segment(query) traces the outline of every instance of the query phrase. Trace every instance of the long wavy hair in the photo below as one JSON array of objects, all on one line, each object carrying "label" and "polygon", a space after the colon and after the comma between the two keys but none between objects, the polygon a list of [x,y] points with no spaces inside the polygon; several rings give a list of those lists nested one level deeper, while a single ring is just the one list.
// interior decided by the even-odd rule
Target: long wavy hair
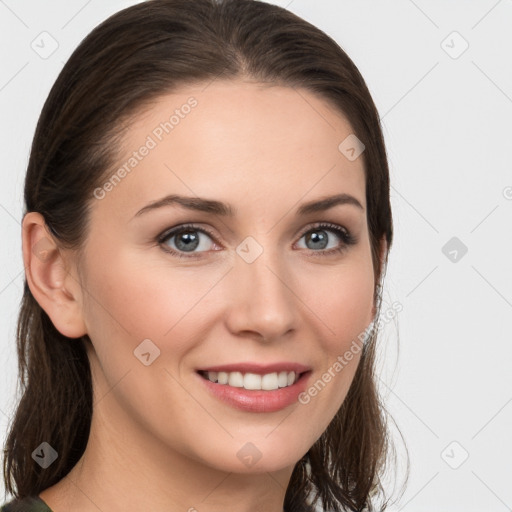
[{"label": "long wavy hair", "polygon": [[[104,182],[116,160],[122,139],[134,117],[161,95],[178,90],[180,86],[222,79],[243,79],[309,90],[347,118],[355,134],[365,145],[363,157],[366,185],[367,215],[375,280],[376,317],[380,316],[382,284],[393,234],[387,157],[379,116],[367,86],[356,66],[339,45],[319,29],[285,9],[256,0],[148,0],[118,12],[96,27],[79,45],[64,66],[50,92],[38,121],[29,158],[24,190],[25,212],[41,212],[51,233],[62,247],[80,250],[86,238],[93,190]],[[70,339],[60,333],[32,295],[26,280],[17,324],[18,384],[19,401],[9,426],[4,451],[3,474],[6,490],[18,499],[37,494],[61,480],[81,458],[88,440],[93,408],[90,366],[85,347],[88,337]],[[391,441],[387,412],[377,390],[375,363],[378,329],[373,330],[361,353],[361,359],[346,398],[325,432],[296,464],[284,498],[286,512],[309,511],[319,502],[326,511],[374,511],[374,498],[385,495],[382,474],[389,465]],[[35,463],[31,455],[44,439],[57,450],[59,457],[45,470]],[[379,241],[385,237],[388,249],[381,261]]]}]

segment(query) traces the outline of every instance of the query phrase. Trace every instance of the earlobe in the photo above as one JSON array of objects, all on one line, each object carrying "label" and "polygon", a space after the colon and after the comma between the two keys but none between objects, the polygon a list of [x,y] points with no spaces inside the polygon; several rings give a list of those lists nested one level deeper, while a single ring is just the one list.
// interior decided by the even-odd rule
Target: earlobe
[{"label": "earlobe", "polygon": [[80,283],[73,275],[65,251],[59,247],[48,229],[43,216],[37,212],[29,212],[23,217],[22,230],[22,245],[26,279],[33,296],[50,318],[56,329],[65,336],[72,338],[82,337],[86,332],[82,311],[82,299]]}]

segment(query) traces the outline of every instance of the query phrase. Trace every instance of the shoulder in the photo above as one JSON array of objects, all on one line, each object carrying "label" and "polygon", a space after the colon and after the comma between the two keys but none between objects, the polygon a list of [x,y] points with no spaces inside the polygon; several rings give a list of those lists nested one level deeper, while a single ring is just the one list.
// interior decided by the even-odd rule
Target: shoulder
[{"label": "shoulder", "polygon": [[32,496],[20,499],[15,499],[4,504],[0,506],[0,512],[52,512],[45,502],[41,500],[38,496]]}]

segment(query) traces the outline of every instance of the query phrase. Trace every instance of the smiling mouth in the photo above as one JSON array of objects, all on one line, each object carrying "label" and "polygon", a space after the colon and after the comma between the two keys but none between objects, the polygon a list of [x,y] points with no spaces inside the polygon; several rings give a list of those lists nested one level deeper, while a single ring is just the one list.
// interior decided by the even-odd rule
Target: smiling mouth
[{"label": "smiling mouth", "polygon": [[208,380],[213,383],[251,390],[258,390],[271,391],[292,386],[306,374],[310,373],[309,371],[303,372],[288,371],[274,372],[263,374],[259,374],[248,372],[243,372],[235,371],[231,372],[213,371],[206,371],[200,370],[196,372],[206,380]]}]

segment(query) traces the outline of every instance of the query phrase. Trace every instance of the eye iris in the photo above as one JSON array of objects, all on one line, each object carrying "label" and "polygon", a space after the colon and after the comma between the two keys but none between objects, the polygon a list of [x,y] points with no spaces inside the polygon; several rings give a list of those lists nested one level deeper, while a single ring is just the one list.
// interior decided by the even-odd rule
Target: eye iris
[{"label": "eye iris", "polygon": [[179,250],[193,250],[198,247],[199,241],[199,237],[196,232],[192,231],[186,231],[176,235],[176,245]]},{"label": "eye iris", "polygon": [[[324,249],[328,238],[325,231],[321,230],[316,230],[307,235],[306,236],[306,241],[312,241],[314,245],[314,247],[310,247],[310,248],[319,249]],[[320,246],[316,245],[319,244]]]}]

